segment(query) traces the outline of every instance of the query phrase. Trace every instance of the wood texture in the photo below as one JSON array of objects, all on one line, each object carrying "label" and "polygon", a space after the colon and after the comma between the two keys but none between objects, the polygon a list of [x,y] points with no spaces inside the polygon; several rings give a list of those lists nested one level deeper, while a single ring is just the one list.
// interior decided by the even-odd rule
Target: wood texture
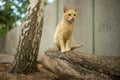
[{"label": "wood texture", "polygon": [[39,48],[39,46],[41,38],[42,32],[43,22],[43,18],[44,4],[44,0],[30,0],[30,3],[28,11],[28,15],[26,19],[22,25],[23,26],[22,33],[19,39],[19,42],[17,50],[15,57],[15,58],[12,69],[11,68],[11,72],[20,73],[25,73],[25,74],[37,71],[38,70],[37,65],[37,59]]},{"label": "wood texture", "polygon": [[59,77],[63,79],[61,80],[119,80],[120,76],[120,57],[109,57],[94,55],[89,54],[81,52],[76,51],[72,51],[64,53],[62,53],[59,51],[55,49],[50,49],[46,51],[45,52],[45,53],[42,59],[42,64],[44,67],[46,69],[53,73]]}]

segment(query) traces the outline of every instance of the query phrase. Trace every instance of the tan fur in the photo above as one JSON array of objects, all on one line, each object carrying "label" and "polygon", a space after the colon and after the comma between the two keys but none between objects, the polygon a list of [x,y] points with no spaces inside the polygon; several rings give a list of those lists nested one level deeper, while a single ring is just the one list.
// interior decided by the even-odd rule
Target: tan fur
[{"label": "tan fur", "polygon": [[76,18],[77,12],[76,14],[76,9],[72,9],[68,10],[65,6],[64,9],[64,11],[63,18],[59,24],[58,25],[56,29],[56,31],[54,35],[54,41],[58,49],[62,51],[60,52],[64,52],[69,51],[71,50],[70,43],[71,45],[72,36],[74,28],[74,23]]}]

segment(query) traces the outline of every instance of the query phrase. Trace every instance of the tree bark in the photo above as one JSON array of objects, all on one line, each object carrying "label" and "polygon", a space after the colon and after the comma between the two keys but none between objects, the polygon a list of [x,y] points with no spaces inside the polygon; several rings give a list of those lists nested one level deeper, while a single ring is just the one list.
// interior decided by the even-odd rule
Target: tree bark
[{"label": "tree bark", "polygon": [[42,59],[42,63],[43,67],[56,75],[61,78],[63,78],[60,80],[119,80],[120,78],[120,57],[111,57],[94,55],[88,54],[81,52],[76,51],[72,51],[64,53],[62,53],[59,51],[55,49],[50,49],[46,51]]},{"label": "tree bark", "polygon": [[38,70],[37,63],[37,59],[39,48],[41,38],[43,23],[43,18],[44,4],[44,0],[30,0],[30,4],[28,10],[28,15],[24,23],[23,24],[22,34],[21,35],[19,39],[19,42],[17,50],[13,64],[13,66],[11,70],[11,72],[18,73],[25,73],[25,74],[37,71]]}]

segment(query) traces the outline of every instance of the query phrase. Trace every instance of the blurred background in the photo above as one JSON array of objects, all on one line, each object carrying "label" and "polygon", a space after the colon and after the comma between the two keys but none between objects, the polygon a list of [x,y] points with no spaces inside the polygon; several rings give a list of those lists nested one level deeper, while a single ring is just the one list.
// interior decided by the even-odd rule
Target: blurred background
[{"label": "blurred background", "polygon": [[[26,15],[27,9],[29,4],[29,0],[0,0],[0,35],[2,35],[7,32],[13,28],[18,26],[19,24],[20,26],[23,21]],[[45,4],[47,5],[48,4],[54,1],[55,0],[46,0]]]},{"label": "blurred background", "polygon": [[[72,45],[78,44],[82,42],[84,43],[84,46],[82,48],[78,49],[77,50],[92,54],[102,55],[109,56],[120,56],[120,34],[119,36],[120,28],[120,0],[46,0],[45,4],[46,4],[44,16],[44,22],[43,29],[42,38],[40,46],[39,57],[40,57],[43,55],[44,51],[50,48],[54,47],[53,38],[54,33],[57,25],[60,20],[62,19],[63,11],[63,7],[66,6],[70,9],[73,8],[78,8],[77,13],[77,19],[75,25],[75,29],[74,31]],[[29,3],[29,0],[0,0],[0,52],[3,53],[15,54],[16,49],[19,37],[21,33],[22,26],[22,22],[24,21]]]}]

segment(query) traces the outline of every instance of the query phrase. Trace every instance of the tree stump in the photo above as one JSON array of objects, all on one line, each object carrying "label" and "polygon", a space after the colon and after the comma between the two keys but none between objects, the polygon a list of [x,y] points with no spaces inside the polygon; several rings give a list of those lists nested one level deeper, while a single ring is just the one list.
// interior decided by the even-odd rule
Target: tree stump
[{"label": "tree stump", "polygon": [[96,55],[88,54],[81,52],[77,51],[73,51],[62,53],[56,49],[50,49],[46,51],[45,52],[45,53],[42,59],[42,64],[44,68],[53,73],[63,80],[119,80],[120,76],[120,55],[119,57],[115,57],[111,56],[111,57]]}]

